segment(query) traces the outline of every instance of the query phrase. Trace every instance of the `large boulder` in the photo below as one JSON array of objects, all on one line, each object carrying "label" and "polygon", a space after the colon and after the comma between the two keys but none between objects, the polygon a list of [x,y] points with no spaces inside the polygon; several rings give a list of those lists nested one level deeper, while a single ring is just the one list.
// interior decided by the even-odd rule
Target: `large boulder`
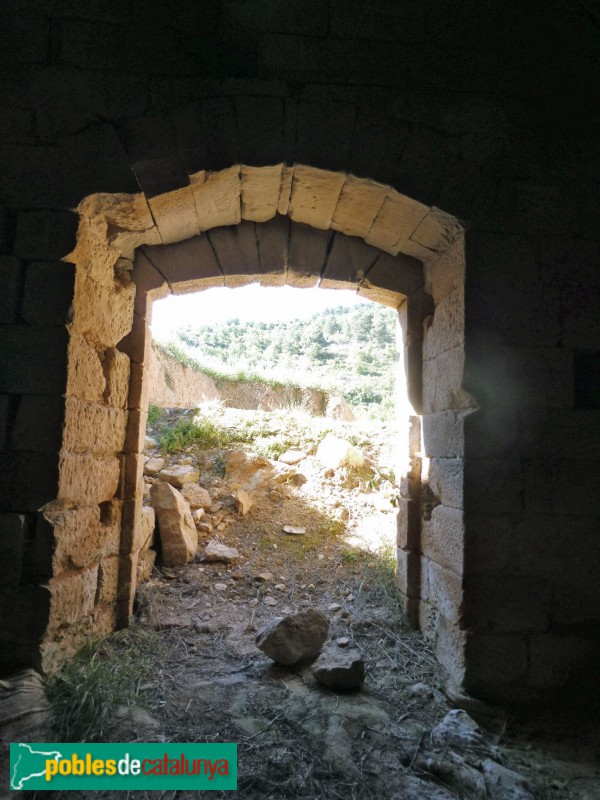
[{"label": "large boulder", "polygon": [[305,611],[289,615],[281,619],[276,620],[258,632],[256,638],[256,644],[264,653],[276,662],[283,665],[292,665],[303,659],[313,658],[318,655],[327,637],[329,626],[329,620],[323,613],[310,607]]},{"label": "large boulder", "polygon": [[151,500],[157,516],[162,550],[162,563],[168,566],[182,565],[192,560],[196,554],[198,546],[198,535],[192,517],[190,507],[179,492],[167,482],[159,482],[151,487]]},{"label": "large boulder", "polygon": [[196,483],[199,479],[199,471],[190,465],[175,465],[161,470],[159,474],[159,479],[172,485],[178,488],[182,487],[187,483]]}]

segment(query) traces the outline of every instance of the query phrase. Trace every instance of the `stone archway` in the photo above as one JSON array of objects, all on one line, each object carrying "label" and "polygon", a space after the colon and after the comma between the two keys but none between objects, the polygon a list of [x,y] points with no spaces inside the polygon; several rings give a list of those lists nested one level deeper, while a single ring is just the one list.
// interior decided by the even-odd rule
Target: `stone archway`
[{"label": "stone archway", "polygon": [[464,635],[460,627],[462,595],[462,417],[474,404],[461,387],[464,352],[464,250],[461,226],[455,218],[406,198],[390,187],[349,175],[302,166],[248,167],[237,165],[220,172],[195,174],[189,186],[147,200],[144,195],[91,195],[79,206],[81,220],[77,246],[70,258],[77,266],[70,340],[66,414],[57,502],[47,505],[44,516],[52,524],[57,545],[51,589],[50,621],[42,647],[47,666],[58,663],[90,636],[127,624],[134,596],[141,510],[142,441],[146,425],[144,367],[150,342],[148,331],[152,301],[170,292],[183,293],[219,285],[235,286],[257,281],[265,285],[352,287],[367,297],[398,309],[404,336],[404,364],[409,398],[413,408],[398,525],[398,582],[411,620],[428,630],[441,661],[460,683],[463,667]]}]

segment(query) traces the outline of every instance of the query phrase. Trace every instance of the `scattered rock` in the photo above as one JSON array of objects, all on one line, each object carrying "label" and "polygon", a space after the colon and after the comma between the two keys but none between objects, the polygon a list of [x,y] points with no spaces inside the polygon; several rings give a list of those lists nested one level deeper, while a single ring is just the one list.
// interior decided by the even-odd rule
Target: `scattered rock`
[{"label": "scattered rock", "polygon": [[194,510],[192,516],[195,522],[195,523],[199,523],[204,517],[206,512],[203,508],[196,508],[198,509]]},{"label": "scattered rock", "polygon": [[235,561],[239,558],[239,551],[235,548],[231,548],[213,539],[206,545],[204,556],[206,561],[213,562],[221,561],[227,563],[231,563]]},{"label": "scattered rock", "polygon": [[282,592],[287,590],[287,589],[286,585],[282,583],[277,583],[279,584],[275,584],[274,588],[277,590]]},{"label": "scattered rock", "polygon": [[156,439],[152,437],[147,435],[146,437],[145,435],[144,446],[144,450],[150,450],[155,449],[158,445],[158,443]]},{"label": "scattered rock", "polygon": [[216,583],[214,586],[215,590],[220,592],[225,591],[226,591],[227,588],[227,584],[221,583]]},{"label": "scattered rock", "polygon": [[211,523],[210,523],[206,521],[202,521],[202,522],[197,523],[197,528],[199,532],[208,533],[212,533],[213,528],[212,527]]},{"label": "scattered rock", "polygon": [[268,572],[263,572],[255,576],[255,580],[263,583],[271,581],[273,577],[272,573]]},{"label": "scattered rock", "polygon": [[290,449],[285,452],[279,456],[278,461],[288,465],[292,466],[298,463],[306,458],[307,454],[303,451],[295,450]]},{"label": "scattered rock", "polygon": [[421,682],[419,682],[410,687],[409,691],[411,695],[424,699],[432,697],[433,693],[432,689],[428,685]]},{"label": "scattered rock", "polygon": [[182,494],[192,509],[200,509],[207,511],[212,507],[212,500],[208,491],[204,488],[193,482],[185,484],[182,489]]},{"label": "scattered rock", "polygon": [[229,456],[226,465],[226,478],[229,484],[236,488],[242,488],[249,492],[258,486],[272,474],[273,467],[269,461],[261,457],[249,458],[245,452],[241,451],[233,451]]},{"label": "scattered rock", "polygon": [[152,486],[151,493],[152,502],[157,516],[162,549],[162,563],[168,566],[182,565],[192,560],[196,553],[198,545],[198,537],[189,506],[179,492],[168,483],[160,482]]},{"label": "scattered rock", "polygon": [[285,534],[292,535],[302,535],[306,534],[306,528],[302,527],[297,527],[289,525],[284,525],[282,529]]},{"label": "scattered rock", "polygon": [[187,483],[193,483],[197,482],[199,478],[199,474],[198,470],[191,466],[183,465],[175,465],[175,466],[163,469],[159,474],[159,479],[178,488],[182,488]]},{"label": "scattered rock", "polygon": [[163,468],[165,463],[165,459],[158,457],[154,457],[147,460],[144,465],[144,474],[150,476],[154,476],[158,474]]},{"label": "scattered rock", "polygon": [[333,612],[339,611],[341,609],[341,605],[338,603],[331,603],[328,607],[328,611]]},{"label": "scattered rock", "polygon": [[336,639],[336,643],[341,647],[345,647],[349,645],[350,641],[351,640],[347,637],[339,637]]},{"label": "scattered rock", "polygon": [[351,443],[332,434],[327,434],[318,446],[316,454],[316,458],[325,468],[334,470],[347,465],[357,467],[363,466],[364,460],[364,456],[360,451],[351,445]]},{"label": "scattered rock", "polygon": [[312,658],[319,653],[326,639],[329,628],[329,621],[323,613],[313,608],[309,608],[305,611],[290,615],[275,621],[261,630],[256,637],[256,643],[260,650],[276,662],[285,665],[292,665],[303,659]]},{"label": "scattered rock", "polygon": [[365,677],[365,666],[360,652],[355,649],[345,649],[341,650],[329,649],[322,653],[312,667],[313,674],[318,682],[330,688],[350,690],[359,688],[363,685]]},{"label": "scattered rock", "polygon": [[269,595],[265,597],[263,601],[264,605],[270,606],[274,606],[277,605],[277,600],[273,597]]},{"label": "scattered rock", "polygon": [[308,480],[305,475],[301,473],[297,473],[292,475],[290,479],[290,483],[294,486],[298,487],[304,485]]},{"label": "scattered rock", "polygon": [[248,605],[251,607],[255,607],[257,606],[259,602],[258,598],[253,598],[249,601]]},{"label": "scattered rock", "polygon": [[241,516],[245,516],[250,510],[254,504],[254,501],[247,491],[241,487],[232,492],[237,513]]}]

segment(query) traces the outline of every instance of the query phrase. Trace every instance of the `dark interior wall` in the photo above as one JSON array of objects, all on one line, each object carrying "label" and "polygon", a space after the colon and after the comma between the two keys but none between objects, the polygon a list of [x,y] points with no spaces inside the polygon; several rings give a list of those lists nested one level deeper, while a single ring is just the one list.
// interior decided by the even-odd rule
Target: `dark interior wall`
[{"label": "dark interior wall", "polygon": [[[598,234],[600,146],[593,86],[598,64],[600,20],[593,2],[488,3],[412,2],[217,0],[211,2],[4,0],[0,30],[0,250],[2,331],[0,337],[0,564],[0,668],[33,661],[50,609],[44,583],[52,573],[51,535],[36,512],[56,495],[66,376],[67,331],[74,270],[59,260],[73,249],[78,217],[71,211],[90,192],[144,192],[148,198],[187,184],[191,172],[236,164],[302,163],[376,179],[419,201],[457,216],[466,224],[465,385],[481,409],[465,418],[465,476],[457,511],[465,511],[465,540],[461,640],[438,643],[450,653],[466,648],[466,685],[479,693],[509,696],[521,685],[526,693],[566,681],[574,670],[592,668],[600,621],[600,544],[596,497],[599,473],[600,280]],[[457,587],[442,576],[434,588],[440,605]],[[438,475],[452,475],[451,456],[437,458]]]}]

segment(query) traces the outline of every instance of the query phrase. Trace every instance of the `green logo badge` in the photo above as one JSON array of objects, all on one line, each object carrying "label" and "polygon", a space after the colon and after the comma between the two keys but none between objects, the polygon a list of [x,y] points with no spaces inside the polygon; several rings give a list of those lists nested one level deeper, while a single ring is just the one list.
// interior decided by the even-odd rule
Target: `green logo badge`
[{"label": "green logo badge", "polygon": [[216,744],[107,743],[103,744],[43,743],[36,744],[12,743],[10,747],[10,789],[15,790],[98,790],[102,789],[145,790],[158,789],[237,790],[237,745],[232,743]]}]

